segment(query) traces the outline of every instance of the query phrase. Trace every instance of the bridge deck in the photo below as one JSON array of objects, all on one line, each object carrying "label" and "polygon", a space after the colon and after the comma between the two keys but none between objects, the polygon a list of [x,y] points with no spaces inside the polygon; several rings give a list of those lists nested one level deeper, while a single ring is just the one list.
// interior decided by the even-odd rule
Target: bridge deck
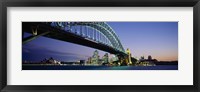
[{"label": "bridge deck", "polygon": [[97,42],[89,39],[87,38],[82,37],[70,32],[65,31],[58,28],[55,28],[47,24],[46,24],[39,22],[22,22],[22,32],[27,32],[32,34],[32,28],[38,26],[37,29],[37,33],[40,34],[44,33],[48,31],[49,31],[49,33],[44,35],[46,37],[59,40],[63,41],[77,44],[90,47],[105,51],[113,54],[117,54],[126,55],[126,54],[115,49],[107,45],[100,43]]}]

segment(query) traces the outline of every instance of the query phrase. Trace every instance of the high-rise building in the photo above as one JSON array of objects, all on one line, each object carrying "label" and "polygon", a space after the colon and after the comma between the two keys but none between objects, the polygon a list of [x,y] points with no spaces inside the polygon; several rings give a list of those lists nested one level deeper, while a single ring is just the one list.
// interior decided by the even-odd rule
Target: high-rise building
[{"label": "high-rise building", "polygon": [[92,63],[92,59],[93,58],[89,57],[87,63],[87,64],[91,64]]},{"label": "high-rise building", "polygon": [[152,60],[152,58],[150,54],[148,57],[148,60]]},{"label": "high-rise building", "polygon": [[109,57],[108,53],[104,53],[106,54],[102,57],[103,63],[109,63]]},{"label": "high-rise building", "polygon": [[141,56],[140,60],[144,60],[145,59],[144,56]]},{"label": "high-rise building", "polygon": [[95,50],[92,57],[92,63],[90,64],[98,64],[99,58],[99,52],[96,50]]}]

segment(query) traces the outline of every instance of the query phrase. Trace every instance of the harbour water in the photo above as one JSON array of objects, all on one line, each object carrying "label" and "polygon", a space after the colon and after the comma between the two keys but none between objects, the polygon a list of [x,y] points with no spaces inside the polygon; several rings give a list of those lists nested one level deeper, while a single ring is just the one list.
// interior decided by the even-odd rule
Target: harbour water
[{"label": "harbour water", "polygon": [[148,66],[67,66],[51,65],[23,65],[22,68],[22,70],[178,70],[178,65],[164,65]]}]

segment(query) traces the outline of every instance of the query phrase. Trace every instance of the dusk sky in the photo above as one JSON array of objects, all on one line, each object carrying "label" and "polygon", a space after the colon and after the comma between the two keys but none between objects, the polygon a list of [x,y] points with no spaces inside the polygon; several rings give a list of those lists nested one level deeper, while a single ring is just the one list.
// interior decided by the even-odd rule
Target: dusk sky
[{"label": "dusk sky", "polygon": [[[160,61],[167,61],[178,60],[178,22],[107,22],[114,30],[117,35],[118,35],[121,42],[124,48],[125,49],[129,48],[131,50],[132,56],[136,58],[141,58],[139,57],[144,56],[146,58],[150,55],[154,58]],[[58,60],[65,61],[71,61],[83,59],[87,59],[88,57],[92,56],[95,49],[93,48],[88,47],[75,44],[44,37],[40,37],[36,39],[23,45],[22,44],[23,52],[22,50],[23,58],[23,62],[24,60],[35,61],[40,61],[46,58],[52,57]],[[102,51],[98,50],[99,51],[100,51],[100,56],[104,55],[106,53]],[[25,34],[26,37],[29,34]]]}]

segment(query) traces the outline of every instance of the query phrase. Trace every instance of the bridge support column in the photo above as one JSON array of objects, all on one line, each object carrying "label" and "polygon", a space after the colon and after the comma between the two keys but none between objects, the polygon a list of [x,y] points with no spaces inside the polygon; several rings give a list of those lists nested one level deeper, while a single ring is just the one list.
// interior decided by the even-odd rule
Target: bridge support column
[{"label": "bridge support column", "polygon": [[127,66],[128,65],[128,61],[126,57],[126,56],[121,55],[117,55],[117,56],[119,60],[119,65],[122,66]]},{"label": "bridge support column", "polygon": [[47,34],[51,32],[48,31],[37,35],[33,35],[22,39],[22,41],[23,39],[22,44],[24,44],[33,40],[39,37]]}]

